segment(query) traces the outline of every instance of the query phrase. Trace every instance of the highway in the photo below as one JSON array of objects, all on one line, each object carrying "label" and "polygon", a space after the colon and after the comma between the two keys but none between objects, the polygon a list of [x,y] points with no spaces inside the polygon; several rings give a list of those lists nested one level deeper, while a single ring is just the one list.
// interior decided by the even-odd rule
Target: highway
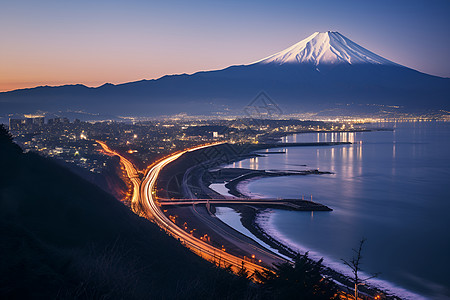
[{"label": "highway", "polygon": [[223,266],[231,265],[235,272],[243,266],[252,273],[255,271],[262,271],[266,269],[265,267],[249,261],[245,261],[241,258],[214,247],[206,242],[197,238],[180,228],[165,215],[161,210],[156,198],[155,189],[157,178],[161,170],[168,164],[177,159],[186,152],[198,150],[202,148],[211,146],[216,144],[210,144],[196,147],[174,154],[162,160],[156,164],[149,170],[142,183],[141,188],[141,206],[145,211],[146,215],[152,214],[155,222],[169,234],[178,239],[181,243],[200,256],[210,261]]},{"label": "highway", "polygon": [[[252,201],[249,199],[233,199],[239,201],[229,201],[222,199],[180,199],[179,203],[188,202],[199,217],[204,219],[204,222],[209,224],[213,230],[227,240],[250,253],[256,253],[256,257],[245,259],[237,256],[215,247],[202,240],[195,237],[178,226],[165,215],[159,207],[165,201],[158,202],[156,195],[156,182],[159,174],[163,168],[187,152],[193,151],[219,144],[217,143],[199,146],[176,153],[164,158],[155,164],[150,168],[142,181],[139,178],[139,173],[133,164],[128,160],[117,152],[111,149],[103,141],[97,141],[107,155],[119,157],[133,186],[132,207],[133,211],[137,214],[145,217],[154,222],[168,234],[175,238],[192,251],[201,257],[221,267],[226,267],[230,266],[234,272],[238,272],[244,266],[251,276],[255,271],[261,272],[265,270],[275,262],[280,263],[289,261],[272,253],[265,248],[253,242],[248,242],[245,236],[240,236],[235,234],[223,223],[216,218],[212,218],[197,211],[196,205],[200,204],[204,204],[208,201],[220,203],[238,202],[242,204],[246,202],[250,204],[254,204],[259,201],[262,204],[267,204],[276,199],[258,199],[258,201]],[[338,291],[340,299],[348,299],[348,295],[342,291]],[[171,203],[166,204],[176,204],[176,200]],[[170,200],[161,198],[160,200]]]},{"label": "highway", "polygon": [[[193,252],[205,259],[223,267],[231,265],[234,271],[238,271],[244,266],[246,270],[253,274],[256,271],[263,271],[274,262],[282,262],[285,260],[271,253],[264,248],[253,245],[246,242],[242,239],[235,236],[225,229],[213,224],[210,220],[205,220],[208,222],[220,232],[223,237],[234,242],[239,247],[247,249],[249,253],[257,253],[254,259],[245,259],[234,255],[213,246],[206,242],[195,237],[178,226],[167,217],[162,211],[160,207],[165,202],[159,203],[156,193],[156,182],[159,174],[163,168],[187,152],[193,151],[219,144],[217,143],[199,146],[175,153],[162,159],[150,168],[142,181],[139,178],[139,173],[133,164],[128,160],[117,152],[111,149],[103,141],[96,141],[107,155],[119,157],[133,186],[132,207],[133,211],[140,216],[144,216],[155,223]],[[180,199],[179,205],[185,201],[189,201],[190,205],[202,204],[207,202],[204,200],[189,200]],[[248,198],[245,202],[250,202]],[[177,204],[174,200],[172,204]],[[211,203],[216,202],[212,199]]]},{"label": "highway", "polygon": [[133,186],[133,193],[131,201],[131,205],[132,209],[136,214],[141,215],[138,208],[138,204],[140,203],[140,191],[141,181],[139,177],[139,173],[133,164],[127,159],[121,155],[116,151],[109,148],[106,143],[101,141],[97,140],[96,141],[102,148],[105,153],[110,156],[118,156],[122,165],[124,166],[127,176],[130,180]]}]

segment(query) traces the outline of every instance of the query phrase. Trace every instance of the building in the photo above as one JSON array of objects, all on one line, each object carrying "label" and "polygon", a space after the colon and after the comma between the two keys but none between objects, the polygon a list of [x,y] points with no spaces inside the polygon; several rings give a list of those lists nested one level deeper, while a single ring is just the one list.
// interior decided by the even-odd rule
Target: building
[{"label": "building", "polygon": [[49,119],[48,121],[48,125],[56,125],[61,123],[61,118],[57,117],[55,118]]},{"label": "building", "polygon": [[28,117],[19,119],[11,118],[9,120],[9,129],[12,130],[20,130],[27,129],[38,128],[44,125],[45,118],[42,116],[31,116],[33,117]]},{"label": "building", "polygon": [[40,127],[44,125],[45,118],[42,116],[39,116],[35,117],[28,118],[26,119],[31,119],[32,126],[33,125]]},{"label": "building", "polygon": [[9,121],[9,129],[12,130],[20,130],[20,127],[21,129],[23,122],[21,122],[25,120],[21,119],[16,119],[10,118]]}]

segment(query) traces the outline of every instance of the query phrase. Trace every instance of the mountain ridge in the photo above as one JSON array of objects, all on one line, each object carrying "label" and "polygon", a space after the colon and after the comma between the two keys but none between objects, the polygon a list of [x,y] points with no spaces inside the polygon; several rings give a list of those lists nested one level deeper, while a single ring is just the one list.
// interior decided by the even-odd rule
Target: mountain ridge
[{"label": "mountain ridge", "polygon": [[[317,33],[282,51],[249,65],[234,65],[220,70],[202,71],[191,74],[166,75],[157,79],[143,80],[118,84],[107,84],[97,87],[89,87],[82,85],[71,85],[51,87],[40,87],[0,93],[0,111],[6,119],[8,114],[19,113],[31,113],[37,111],[81,111],[125,116],[153,116],[183,113],[198,115],[208,115],[232,111],[239,112],[263,89],[283,110],[294,112],[313,112],[332,108],[338,105],[353,103],[357,105],[391,105],[400,106],[410,111],[450,109],[450,79],[427,74],[400,65],[383,58],[345,38],[344,42],[351,45],[349,49],[338,49],[343,36],[334,32],[328,32],[321,35]],[[306,45],[315,38],[317,48],[306,50]]]}]

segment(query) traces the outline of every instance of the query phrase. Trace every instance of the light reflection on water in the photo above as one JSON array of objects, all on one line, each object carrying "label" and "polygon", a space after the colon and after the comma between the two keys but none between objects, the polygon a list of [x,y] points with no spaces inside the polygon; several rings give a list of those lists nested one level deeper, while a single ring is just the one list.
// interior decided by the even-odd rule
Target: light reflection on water
[{"label": "light reflection on water", "polygon": [[[450,124],[423,123],[417,124],[398,124],[395,131],[326,133],[302,134],[285,138],[286,142],[308,142],[349,141],[354,144],[331,147],[307,147],[289,148],[286,154],[269,154],[254,161],[246,160],[234,165],[246,168],[275,169],[316,169],[335,173],[330,175],[319,175],[266,178],[251,182],[246,188],[251,192],[270,197],[301,198],[301,195],[313,195],[314,200],[326,204],[335,210],[330,213],[311,213],[277,211],[272,215],[275,228],[294,243],[338,261],[351,255],[351,250],[364,235],[368,240],[365,251],[364,266],[368,272],[382,272],[381,277],[412,290],[424,293],[433,293],[423,282],[427,282],[444,287],[450,282],[450,257],[450,242],[447,231],[450,226],[449,212],[450,208],[450,156],[446,153],[450,147]],[[426,259],[427,255],[439,261],[434,264]]]},{"label": "light reflection on water", "polygon": [[318,132],[316,133],[312,133],[300,134],[283,137],[281,138],[281,142],[285,143],[318,142],[355,142],[355,136],[359,133],[351,132]]}]

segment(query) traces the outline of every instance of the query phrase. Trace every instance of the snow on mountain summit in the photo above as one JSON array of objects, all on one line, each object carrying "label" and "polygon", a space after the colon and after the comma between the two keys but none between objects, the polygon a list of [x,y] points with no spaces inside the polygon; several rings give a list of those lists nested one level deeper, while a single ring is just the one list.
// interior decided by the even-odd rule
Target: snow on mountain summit
[{"label": "snow on mountain summit", "polygon": [[329,32],[316,32],[307,38],[282,51],[281,51],[254,63],[265,64],[272,63],[276,64],[301,63],[305,63],[317,65],[324,64],[338,64],[342,63],[353,64],[366,64],[364,63],[387,65],[398,65],[358,45],[338,32],[327,31]]}]

